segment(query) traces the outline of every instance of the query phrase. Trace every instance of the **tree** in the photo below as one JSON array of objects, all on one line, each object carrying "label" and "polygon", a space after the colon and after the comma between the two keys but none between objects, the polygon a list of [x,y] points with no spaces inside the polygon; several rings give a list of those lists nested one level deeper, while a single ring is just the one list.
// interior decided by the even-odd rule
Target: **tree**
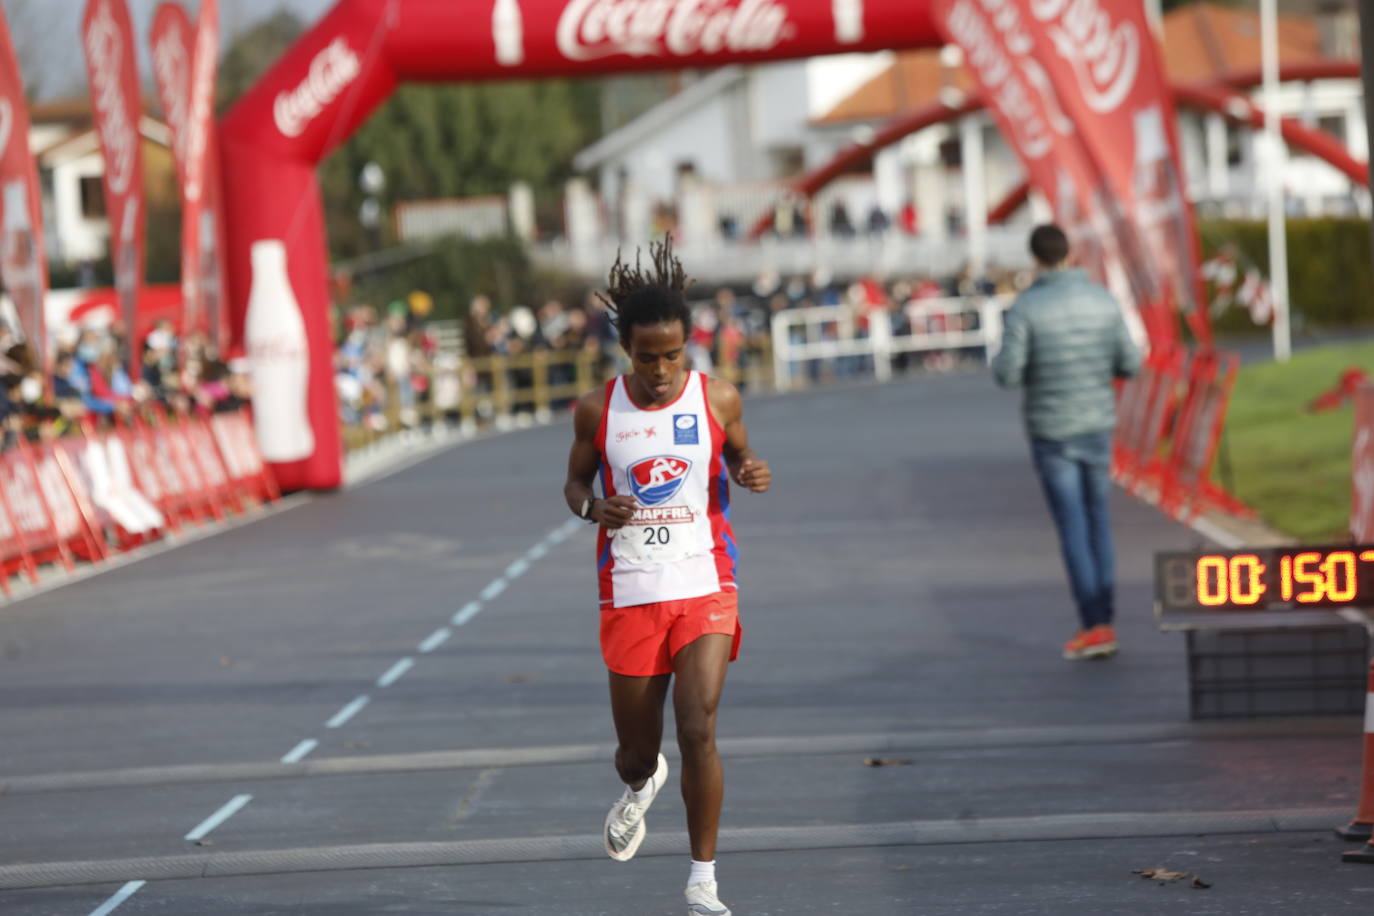
[{"label": "tree", "polygon": [[527,181],[537,194],[554,192],[571,173],[571,157],[594,137],[597,84],[554,80],[438,87],[404,86],[322,167],[320,178],[334,255],[346,258],[370,247],[357,215],[364,198],[356,180],[366,162],[375,162],[387,177],[387,201],[506,193],[514,181]]},{"label": "tree", "polygon": [[288,9],[282,9],[269,17],[260,21],[232,39],[221,61],[217,80],[216,109],[221,115],[261,77],[304,32],[305,23]]}]

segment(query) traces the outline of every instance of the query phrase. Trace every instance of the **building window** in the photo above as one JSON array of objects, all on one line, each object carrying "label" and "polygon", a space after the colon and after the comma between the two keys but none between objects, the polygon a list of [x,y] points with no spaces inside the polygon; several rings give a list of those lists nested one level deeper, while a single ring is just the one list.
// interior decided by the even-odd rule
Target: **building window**
[{"label": "building window", "polygon": [[1243,145],[1244,137],[1244,130],[1238,126],[1228,123],[1226,131],[1226,159],[1228,167],[1238,167],[1243,163],[1245,156]]},{"label": "building window", "polygon": [[79,179],[81,210],[83,217],[89,219],[98,219],[105,218],[107,214],[104,195],[103,182],[101,176],[86,176]]},{"label": "building window", "polygon": [[1344,114],[1336,113],[1334,114],[1320,115],[1317,119],[1317,127],[1322,131],[1331,135],[1343,145],[1347,143],[1346,130],[1346,120]]}]

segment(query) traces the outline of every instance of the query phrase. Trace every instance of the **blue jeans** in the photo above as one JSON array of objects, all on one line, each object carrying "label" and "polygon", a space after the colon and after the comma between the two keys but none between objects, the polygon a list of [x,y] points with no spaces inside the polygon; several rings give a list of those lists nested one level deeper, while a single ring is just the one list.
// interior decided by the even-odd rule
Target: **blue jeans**
[{"label": "blue jeans", "polygon": [[1063,558],[1083,629],[1111,623],[1114,615],[1114,549],[1109,519],[1111,432],[1086,434],[1062,441],[1031,438],[1032,457],[1057,529]]}]

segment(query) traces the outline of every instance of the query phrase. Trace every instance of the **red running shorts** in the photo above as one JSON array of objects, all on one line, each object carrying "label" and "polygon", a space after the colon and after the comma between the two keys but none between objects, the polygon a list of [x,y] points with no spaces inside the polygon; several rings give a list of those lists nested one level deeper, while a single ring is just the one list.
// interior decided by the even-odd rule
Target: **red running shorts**
[{"label": "red running shorts", "polygon": [[600,640],[605,663],[612,672],[626,676],[645,677],[672,673],[672,657],[684,647],[705,634],[722,634],[734,637],[729,660],[734,661],[738,656],[742,631],[739,623],[737,592],[730,590],[699,597],[601,610]]}]

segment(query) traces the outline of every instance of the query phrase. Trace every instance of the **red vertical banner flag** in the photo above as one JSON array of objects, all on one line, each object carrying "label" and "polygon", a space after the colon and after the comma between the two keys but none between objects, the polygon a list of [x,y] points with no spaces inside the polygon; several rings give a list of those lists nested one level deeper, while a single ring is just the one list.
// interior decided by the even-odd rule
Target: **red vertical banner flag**
[{"label": "red vertical banner flag", "polygon": [[182,201],[181,283],[183,298],[183,329],[185,336],[202,335],[217,343],[222,341],[223,294],[219,250],[219,181],[212,112],[218,54],[218,14],[216,0],[204,0],[195,27],[180,4],[166,1],[157,8],[150,36],[154,73],[163,110],[171,130]]},{"label": "red vertical banner flag", "polygon": [[1210,346],[1211,336],[1202,289],[1199,243],[1195,215],[1185,193],[1176,116],[1157,40],[1149,25],[1143,3],[1102,0],[981,0],[986,6],[1017,7],[1028,27],[1040,61],[1112,195],[1108,199],[1121,209],[1116,218],[1129,257],[1149,298],[1149,307],[1162,313],[1157,332],[1173,336],[1172,309],[1182,313],[1201,344]]},{"label": "red vertical banner flag", "polygon": [[47,271],[43,237],[41,202],[36,163],[29,147],[30,123],[22,77],[6,21],[0,10],[0,280],[14,303],[23,336],[32,349],[35,362],[47,379],[50,367],[43,308],[47,287]]},{"label": "red vertical banner flag", "polygon": [[965,62],[1002,134],[1017,155],[1030,182],[1049,202],[1056,220],[1070,238],[1075,259],[1113,292],[1122,304],[1129,322],[1139,327],[1138,309],[1148,301],[1134,275],[1108,200],[1109,192],[1039,60],[1038,51],[1025,14],[1008,0],[937,0],[932,13],[941,32],[964,51]]},{"label": "red vertical banner flag", "polygon": [[110,231],[110,250],[121,314],[129,349],[129,366],[132,379],[139,376],[137,345],[133,339],[137,301],[142,278],[145,229],[142,148],[140,128],[141,109],[133,30],[125,0],[89,0],[83,17],[82,38],[95,123],[104,160],[103,186]]}]

